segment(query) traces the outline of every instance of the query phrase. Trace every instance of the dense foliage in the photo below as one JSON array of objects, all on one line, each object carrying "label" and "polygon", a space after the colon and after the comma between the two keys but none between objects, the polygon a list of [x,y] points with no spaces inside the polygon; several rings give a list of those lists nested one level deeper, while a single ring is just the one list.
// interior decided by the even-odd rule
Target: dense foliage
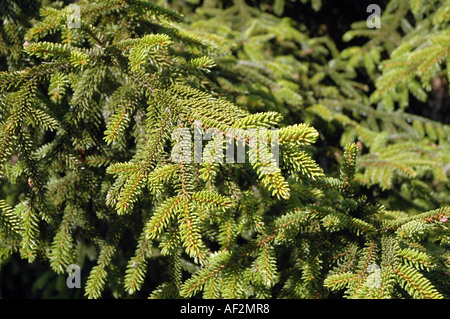
[{"label": "dense foliage", "polygon": [[[0,253],[2,297],[183,298],[449,298],[450,146],[449,142],[450,0],[381,0],[379,27],[369,28],[367,2],[353,0],[348,8],[340,8],[332,1],[242,1],[207,1],[85,0],[70,4],[59,1],[1,1],[0,72]],[[73,263],[82,267],[82,290],[66,287],[67,267]],[[246,151],[228,154],[230,145]]]}]

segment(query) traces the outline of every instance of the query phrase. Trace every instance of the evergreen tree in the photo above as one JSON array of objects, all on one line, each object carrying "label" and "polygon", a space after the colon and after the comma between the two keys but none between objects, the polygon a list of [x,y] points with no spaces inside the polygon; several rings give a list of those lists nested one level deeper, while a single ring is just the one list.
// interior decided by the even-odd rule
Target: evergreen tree
[{"label": "evergreen tree", "polygon": [[[449,126],[441,119],[409,112],[411,104],[434,103],[437,114],[448,106],[449,16],[449,1],[389,1],[383,9],[379,29],[368,29],[366,21],[354,22],[341,43],[288,16],[289,8],[309,8],[316,13],[325,8],[324,1],[207,2],[187,5],[182,1],[160,3],[142,0],[84,0],[71,5],[43,2],[38,20],[23,20],[20,1],[0,2],[4,18],[0,54],[6,66],[0,74],[0,156],[2,188],[0,203],[0,263],[7,265],[18,258],[31,263],[45,263],[48,276],[66,277],[68,265],[79,264],[84,272],[82,297],[206,298],[449,298],[449,288]],[[369,40],[349,45],[357,36]],[[8,31],[12,25],[24,32]]]}]

